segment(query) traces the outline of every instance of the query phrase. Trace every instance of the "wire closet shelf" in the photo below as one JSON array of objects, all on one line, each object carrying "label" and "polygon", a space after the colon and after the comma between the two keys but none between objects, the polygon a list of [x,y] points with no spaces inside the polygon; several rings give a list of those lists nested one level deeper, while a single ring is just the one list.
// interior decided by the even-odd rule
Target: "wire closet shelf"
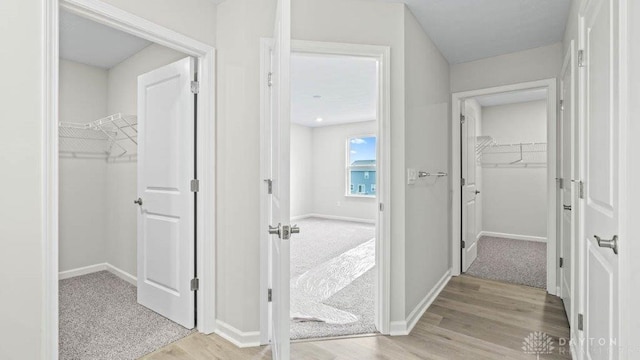
[{"label": "wire closet shelf", "polygon": [[547,163],[547,142],[522,143],[506,144],[499,144],[494,142],[491,144],[483,147],[477,154],[479,163],[484,167],[546,167]]},{"label": "wire closet shelf", "polygon": [[136,155],[137,145],[137,117],[133,115],[126,115],[121,113],[118,113],[87,123],[59,122],[59,150],[60,156],[76,158],[97,158],[109,160],[124,159],[134,159]]}]

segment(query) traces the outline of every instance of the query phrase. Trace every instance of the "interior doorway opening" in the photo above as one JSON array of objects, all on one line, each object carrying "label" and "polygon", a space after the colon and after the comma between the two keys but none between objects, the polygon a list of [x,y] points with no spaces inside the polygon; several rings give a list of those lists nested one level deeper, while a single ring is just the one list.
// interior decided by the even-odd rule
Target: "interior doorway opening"
[{"label": "interior doorway opening", "polygon": [[291,241],[291,301],[291,340],[375,333],[376,239],[376,227],[378,211],[377,187],[378,91],[378,62],[375,58],[299,53],[293,52],[291,62],[291,220],[301,228],[300,234]]},{"label": "interior doorway opening", "polygon": [[462,271],[469,275],[546,289],[547,273],[547,172],[547,90],[543,88],[465,98],[463,106],[464,114],[461,123],[462,160],[461,165],[464,182],[462,189]]},{"label": "interior doorway opening", "polygon": [[452,150],[453,156],[452,178],[453,200],[453,249],[461,249],[453,252],[452,260],[454,275],[467,272],[478,276],[543,288],[550,294],[557,294],[557,238],[556,123],[556,79],[550,79],[453,94]]}]

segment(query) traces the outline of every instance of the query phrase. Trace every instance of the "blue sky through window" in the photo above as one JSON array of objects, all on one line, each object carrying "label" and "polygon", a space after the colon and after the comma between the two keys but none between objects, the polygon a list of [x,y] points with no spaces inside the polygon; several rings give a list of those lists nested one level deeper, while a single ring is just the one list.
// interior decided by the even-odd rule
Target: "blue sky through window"
[{"label": "blue sky through window", "polygon": [[376,137],[362,137],[358,138],[354,138],[350,139],[349,147],[350,151],[349,157],[351,163],[358,160],[376,160]]}]

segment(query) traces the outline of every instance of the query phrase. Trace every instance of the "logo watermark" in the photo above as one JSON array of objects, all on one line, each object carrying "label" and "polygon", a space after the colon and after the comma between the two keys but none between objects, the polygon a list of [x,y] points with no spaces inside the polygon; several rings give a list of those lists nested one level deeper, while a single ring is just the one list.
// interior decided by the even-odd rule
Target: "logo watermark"
[{"label": "logo watermark", "polygon": [[543,332],[536,331],[531,333],[526,337],[524,339],[522,349],[525,354],[536,355],[538,360],[540,357],[540,355],[545,355],[552,354],[555,348],[553,339],[547,334]]}]

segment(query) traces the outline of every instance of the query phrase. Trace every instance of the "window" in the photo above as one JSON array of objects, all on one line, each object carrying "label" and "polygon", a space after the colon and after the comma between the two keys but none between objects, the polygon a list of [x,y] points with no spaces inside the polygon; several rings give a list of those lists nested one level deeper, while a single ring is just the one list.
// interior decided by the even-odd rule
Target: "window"
[{"label": "window", "polygon": [[353,137],[348,139],[347,148],[347,195],[376,197],[376,152],[377,140],[375,136],[363,136],[361,137]]}]

